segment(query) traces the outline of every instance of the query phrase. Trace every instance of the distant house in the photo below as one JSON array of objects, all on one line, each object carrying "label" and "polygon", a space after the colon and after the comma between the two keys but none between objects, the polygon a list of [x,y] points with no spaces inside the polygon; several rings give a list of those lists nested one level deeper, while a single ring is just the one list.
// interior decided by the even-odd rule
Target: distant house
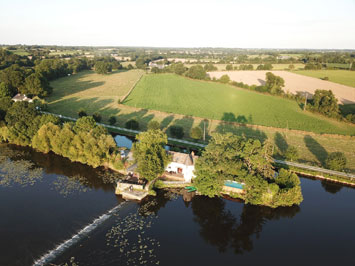
[{"label": "distant house", "polygon": [[198,157],[194,155],[194,151],[190,154],[181,153],[177,152],[169,151],[169,153],[172,157],[172,160],[168,165],[165,170],[166,171],[168,176],[172,176],[178,178],[184,179],[185,182],[191,182],[191,180],[195,177],[194,173],[195,167],[195,162]]},{"label": "distant house", "polygon": [[20,93],[16,95],[11,99],[15,102],[22,101],[28,101],[26,102],[32,103],[33,101],[33,99],[29,98],[24,94],[20,94]]},{"label": "distant house", "polygon": [[149,62],[149,67],[152,68],[157,67],[159,69],[164,69],[167,65],[165,64],[161,61],[151,61],[153,62]]}]

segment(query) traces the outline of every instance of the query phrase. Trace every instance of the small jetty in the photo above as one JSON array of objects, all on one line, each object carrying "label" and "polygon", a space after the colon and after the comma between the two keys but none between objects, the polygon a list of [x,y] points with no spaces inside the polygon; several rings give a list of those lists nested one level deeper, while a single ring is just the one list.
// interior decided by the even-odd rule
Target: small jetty
[{"label": "small jetty", "polygon": [[146,182],[133,175],[127,175],[126,178],[117,182],[116,187],[115,194],[123,196],[121,197],[127,200],[136,200],[140,201],[148,195],[148,191],[144,188],[146,188]]}]

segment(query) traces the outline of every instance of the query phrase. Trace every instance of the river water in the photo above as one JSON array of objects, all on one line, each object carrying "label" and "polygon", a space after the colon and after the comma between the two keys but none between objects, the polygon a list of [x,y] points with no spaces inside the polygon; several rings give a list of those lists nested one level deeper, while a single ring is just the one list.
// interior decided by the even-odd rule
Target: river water
[{"label": "river water", "polygon": [[355,189],[310,179],[301,179],[304,202],[298,207],[272,209],[247,205],[241,202],[218,198],[212,199],[200,196],[191,197],[167,191],[159,191],[158,196],[150,198],[141,203],[125,202],[114,194],[113,178],[117,178],[117,174],[101,169],[94,169],[78,163],[72,163],[68,160],[52,154],[45,155],[26,148],[21,148],[10,145],[0,145],[0,266],[20,266],[41,265],[62,265],[73,260],[81,266],[116,265],[355,265]]}]

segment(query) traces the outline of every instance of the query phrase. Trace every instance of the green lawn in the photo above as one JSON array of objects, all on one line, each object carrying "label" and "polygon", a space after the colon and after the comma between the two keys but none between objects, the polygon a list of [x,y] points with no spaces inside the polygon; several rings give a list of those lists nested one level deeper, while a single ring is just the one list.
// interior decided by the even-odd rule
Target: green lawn
[{"label": "green lawn", "polygon": [[321,78],[328,77],[330,81],[341,84],[353,87],[355,87],[355,71],[341,70],[301,70],[299,71],[295,71],[295,73],[303,75],[317,78]]},{"label": "green lawn", "polygon": [[317,133],[355,134],[355,127],[348,124],[329,119],[322,116],[302,111],[296,102],[282,98],[258,93],[223,84],[210,82],[193,80],[171,74],[152,74],[143,76],[124,104],[129,106],[180,114],[204,118],[237,122],[283,128],[311,131]]}]

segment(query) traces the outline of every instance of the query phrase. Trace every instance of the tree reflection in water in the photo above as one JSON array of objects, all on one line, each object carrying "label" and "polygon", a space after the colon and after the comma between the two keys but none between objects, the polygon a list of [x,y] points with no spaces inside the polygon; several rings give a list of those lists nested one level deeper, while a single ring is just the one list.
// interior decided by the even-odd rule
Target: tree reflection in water
[{"label": "tree reflection in water", "polygon": [[277,220],[281,218],[293,218],[300,210],[299,206],[277,208],[275,209],[264,207],[244,204],[240,217],[236,217],[228,210],[225,207],[226,201],[220,198],[194,197],[192,201],[192,209],[195,217],[194,220],[201,226],[200,234],[206,242],[217,247],[220,252],[225,252],[228,248],[232,248],[236,254],[237,253],[252,252],[253,246],[252,236],[259,238],[263,225],[270,220]]}]

